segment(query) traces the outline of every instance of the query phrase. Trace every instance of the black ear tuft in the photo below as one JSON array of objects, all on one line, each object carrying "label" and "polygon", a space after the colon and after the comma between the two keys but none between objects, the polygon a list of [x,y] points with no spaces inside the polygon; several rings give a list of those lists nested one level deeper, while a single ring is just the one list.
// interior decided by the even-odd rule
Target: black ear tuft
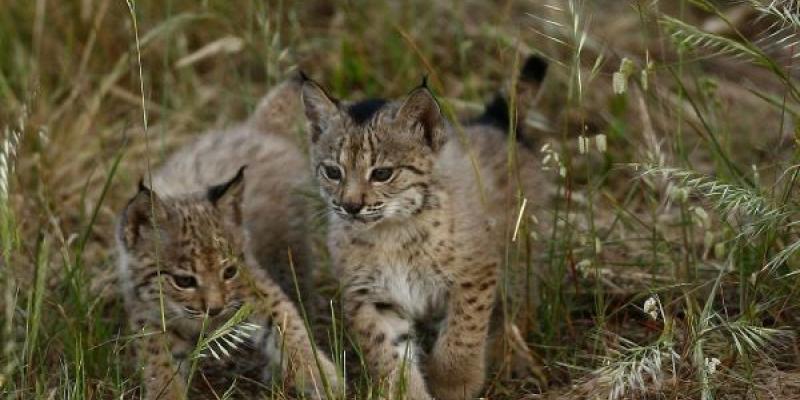
[{"label": "black ear tuft", "polygon": [[520,72],[520,80],[531,82],[542,82],[546,74],[548,67],[548,62],[542,57],[538,55],[531,55],[526,60]]},{"label": "black ear tuft", "polygon": [[237,186],[243,181],[244,177],[244,172],[248,165],[244,165],[240,167],[235,176],[228,181],[217,185],[212,186],[208,189],[207,194],[207,198],[212,204],[217,205],[218,201],[233,187]]},{"label": "black ear tuft", "polygon": [[429,89],[428,82],[428,74],[424,74],[422,78],[422,81],[419,87]]},{"label": "black ear tuft", "polygon": [[311,80],[307,74],[302,70],[298,70],[299,81],[302,83],[303,82],[309,81]]}]

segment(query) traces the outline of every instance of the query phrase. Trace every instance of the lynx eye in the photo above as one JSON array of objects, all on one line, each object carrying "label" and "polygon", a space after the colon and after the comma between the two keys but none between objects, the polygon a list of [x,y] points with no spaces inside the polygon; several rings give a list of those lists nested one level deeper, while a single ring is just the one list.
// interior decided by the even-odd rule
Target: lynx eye
[{"label": "lynx eye", "polygon": [[393,174],[393,168],[384,167],[380,168],[373,169],[370,176],[370,180],[374,182],[385,182],[391,178]]},{"label": "lynx eye", "polygon": [[197,280],[193,277],[188,275],[172,275],[172,279],[176,287],[183,289],[189,289],[196,288],[198,284]]},{"label": "lynx eye", "polygon": [[238,273],[238,268],[235,266],[230,266],[226,268],[225,268],[223,272],[223,279],[225,280],[229,280],[235,278]]},{"label": "lynx eye", "polygon": [[323,171],[326,178],[331,180],[334,181],[339,181],[342,177],[342,173],[339,167],[330,165],[324,165],[323,167]]}]

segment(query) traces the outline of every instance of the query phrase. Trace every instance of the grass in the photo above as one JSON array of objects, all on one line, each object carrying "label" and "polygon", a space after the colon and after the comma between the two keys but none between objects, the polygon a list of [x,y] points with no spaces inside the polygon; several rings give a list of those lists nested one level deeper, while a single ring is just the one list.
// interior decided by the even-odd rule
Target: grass
[{"label": "grass", "polygon": [[[0,124],[3,134],[0,155],[0,288],[0,395],[9,399],[135,397],[138,381],[131,373],[131,337],[124,327],[114,274],[113,222],[141,176],[192,135],[243,119],[267,89],[298,67],[328,85],[337,97],[402,96],[426,75],[447,109],[460,116],[472,115],[497,89],[509,82],[520,57],[536,51],[552,63],[537,103],[524,122],[546,168],[523,168],[522,174],[545,174],[550,184],[547,204],[525,203],[521,192],[514,216],[518,226],[508,244],[503,292],[504,342],[491,354],[497,365],[486,386],[488,399],[538,398],[800,398],[800,376],[797,334],[799,295],[798,171],[796,36],[800,26],[794,1],[760,0],[734,3],[686,0],[654,2],[544,1],[389,2],[189,1],[34,1],[0,2]],[[346,340],[339,327],[331,333],[338,349]],[[348,372],[361,368],[348,353]]]}]

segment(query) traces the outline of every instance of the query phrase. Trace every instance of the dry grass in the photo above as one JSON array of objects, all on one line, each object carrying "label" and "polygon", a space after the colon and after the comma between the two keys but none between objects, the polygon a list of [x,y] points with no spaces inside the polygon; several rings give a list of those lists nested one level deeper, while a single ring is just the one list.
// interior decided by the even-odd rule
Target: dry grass
[{"label": "dry grass", "polygon": [[[553,185],[551,204],[532,206],[546,209],[549,221],[523,221],[519,240],[510,245],[508,268],[527,284],[507,286],[506,304],[515,324],[507,324],[506,343],[493,354],[504,362],[488,383],[487,397],[495,399],[543,398],[800,398],[797,337],[800,235],[798,229],[796,120],[800,112],[794,61],[799,24],[795,2],[786,0],[748,2],[556,0],[366,2],[214,1],[0,0],[0,125],[4,133],[0,159],[0,233],[2,238],[0,392],[7,398],[128,398],[136,394],[137,379],[130,375],[129,356],[114,274],[113,223],[140,176],[190,137],[243,118],[267,89],[297,67],[329,85],[336,95],[350,98],[403,95],[427,73],[434,88],[461,115],[473,114],[493,92],[508,81],[518,55],[537,52],[549,58],[552,66],[526,130],[539,147],[549,143],[549,170],[525,172],[547,174]],[[597,148],[598,134],[608,143],[606,152]],[[578,137],[588,140],[588,150],[580,152]]]}]

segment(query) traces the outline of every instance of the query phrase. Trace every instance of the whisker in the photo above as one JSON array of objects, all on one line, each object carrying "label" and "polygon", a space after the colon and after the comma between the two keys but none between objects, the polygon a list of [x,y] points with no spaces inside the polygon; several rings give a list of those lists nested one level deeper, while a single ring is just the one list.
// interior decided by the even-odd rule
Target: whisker
[{"label": "whisker", "polygon": [[326,222],[334,214],[332,210],[326,208],[320,212],[319,212],[311,218],[310,223],[313,225],[320,225]]},{"label": "whisker", "polygon": [[326,207],[317,209],[310,214],[310,216],[309,220],[312,221],[318,221],[320,217],[326,217],[330,213],[330,209],[326,206]]}]

